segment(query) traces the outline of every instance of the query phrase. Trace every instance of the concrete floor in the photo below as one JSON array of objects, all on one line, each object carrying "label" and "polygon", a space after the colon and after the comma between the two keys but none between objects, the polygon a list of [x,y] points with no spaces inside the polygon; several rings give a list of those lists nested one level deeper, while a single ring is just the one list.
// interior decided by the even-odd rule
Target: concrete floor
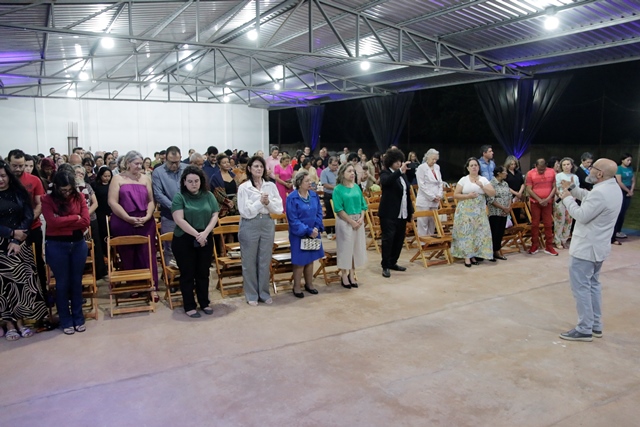
[{"label": "concrete floor", "polygon": [[87,322],[88,332],[67,337],[57,330],[12,343],[0,340],[2,386],[0,390],[0,426],[167,426],[172,425],[245,426],[637,426],[640,415],[640,341],[638,313],[640,290],[638,286],[640,238],[633,236],[614,249],[603,268],[605,337],[588,344],[561,341],[557,334],[572,328],[577,317],[567,279],[568,251],[561,251],[560,256],[512,254],[507,261],[464,268],[461,263],[424,269],[420,263],[408,264],[410,254],[405,249],[400,263],[409,267],[407,273],[392,272],[391,280],[380,277],[379,255],[369,251],[369,268],[359,273],[360,289],[348,290],[315,282],[321,294],[298,300],[289,292],[276,295],[272,306],[249,307],[241,298],[216,300],[214,315],[189,320],[181,309],[173,311],[161,304],[155,314],[124,315]]}]

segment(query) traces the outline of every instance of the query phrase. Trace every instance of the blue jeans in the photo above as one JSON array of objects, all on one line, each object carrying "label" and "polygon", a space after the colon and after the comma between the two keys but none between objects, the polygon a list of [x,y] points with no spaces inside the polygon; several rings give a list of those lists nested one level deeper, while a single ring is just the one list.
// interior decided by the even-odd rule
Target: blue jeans
[{"label": "blue jeans", "polygon": [[83,325],[85,321],[82,309],[82,278],[88,252],[87,243],[83,240],[72,242],[64,242],[47,240],[45,246],[46,260],[56,280],[56,304],[59,315],[61,329]]}]

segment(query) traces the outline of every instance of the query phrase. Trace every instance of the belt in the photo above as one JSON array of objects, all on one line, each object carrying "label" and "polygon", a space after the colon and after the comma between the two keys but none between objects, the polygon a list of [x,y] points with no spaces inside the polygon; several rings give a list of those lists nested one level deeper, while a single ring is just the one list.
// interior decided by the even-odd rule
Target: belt
[{"label": "belt", "polygon": [[271,219],[271,218],[270,214],[266,214],[260,213],[255,216],[256,217],[250,218],[241,218],[244,220],[250,220],[267,218]]}]

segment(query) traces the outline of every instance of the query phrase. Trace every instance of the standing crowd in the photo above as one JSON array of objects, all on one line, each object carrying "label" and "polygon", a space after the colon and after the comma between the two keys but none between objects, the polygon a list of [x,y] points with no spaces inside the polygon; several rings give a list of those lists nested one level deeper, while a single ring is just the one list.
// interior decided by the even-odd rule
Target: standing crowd
[{"label": "standing crowd", "polygon": [[[47,306],[56,305],[61,329],[67,335],[86,331],[82,309],[82,276],[89,238],[96,242],[96,278],[108,278],[103,256],[107,252],[106,237],[138,235],[156,239],[155,211],[159,211],[161,233],[173,232],[173,240],[164,247],[167,263],[178,267],[185,312],[191,318],[214,313],[209,300],[209,270],[215,244],[212,231],[222,217],[238,215],[244,295],[248,305],[272,304],[269,288],[271,260],[275,230],[272,214],[287,214],[295,296],[303,299],[302,278],[308,295],[319,294],[313,283],[313,263],[324,256],[321,234],[335,240],[342,287],[349,289],[358,288],[356,270],[367,264],[365,221],[368,205],[364,195],[381,192],[378,214],[381,231],[381,265],[383,278],[407,268],[398,264],[408,224],[415,211],[436,210],[442,206],[445,187],[438,163],[439,152],[430,148],[420,163],[415,151],[406,155],[395,146],[368,159],[361,149],[352,154],[348,148],[331,157],[324,146],[315,157],[308,146],[291,156],[272,146],[269,155],[232,150],[221,153],[212,145],[203,155],[191,150],[184,160],[180,149],[173,145],[149,158],[134,150],[120,156],[117,151],[89,153],[77,146],[69,157],[50,150],[50,156],[30,156],[17,149],[9,151],[6,161],[0,161],[0,313],[7,341],[34,335],[24,320],[42,321],[47,315]],[[470,156],[464,167],[466,173],[454,186],[455,212],[453,220],[451,254],[464,260],[465,267],[506,259],[501,249],[503,235],[513,216],[520,218],[525,212],[511,206],[529,199],[531,220],[531,255],[540,251],[557,257],[557,249],[570,249],[572,286],[580,318],[577,328],[562,338],[582,340],[601,333],[598,271],[609,250],[587,250],[585,229],[605,233],[608,247],[626,237],[621,229],[636,185],[630,154],[622,154],[619,165],[605,158],[593,163],[593,155],[584,152],[577,166],[570,157],[539,159],[524,176],[514,155],[506,158],[503,166],[496,166],[491,145],[485,145],[478,158]],[[158,264],[150,265],[147,247],[121,249],[120,257],[123,269],[152,268],[155,290],[148,297],[158,301]],[[422,216],[418,221],[418,234],[427,236],[435,233],[434,219]],[[48,295],[45,259],[56,279],[55,299]],[[324,227],[322,218],[335,218],[335,227]],[[545,233],[541,240],[540,223]]]}]

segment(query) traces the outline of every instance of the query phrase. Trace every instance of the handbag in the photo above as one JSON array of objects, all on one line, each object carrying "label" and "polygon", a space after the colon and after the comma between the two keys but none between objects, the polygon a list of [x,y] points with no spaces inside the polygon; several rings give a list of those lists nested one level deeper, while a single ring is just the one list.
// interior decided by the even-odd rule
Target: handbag
[{"label": "handbag", "polygon": [[308,251],[312,251],[319,250],[321,247],[321,240],[316,238],[302,238],[300,244],[300,249],[303,250]]}]

